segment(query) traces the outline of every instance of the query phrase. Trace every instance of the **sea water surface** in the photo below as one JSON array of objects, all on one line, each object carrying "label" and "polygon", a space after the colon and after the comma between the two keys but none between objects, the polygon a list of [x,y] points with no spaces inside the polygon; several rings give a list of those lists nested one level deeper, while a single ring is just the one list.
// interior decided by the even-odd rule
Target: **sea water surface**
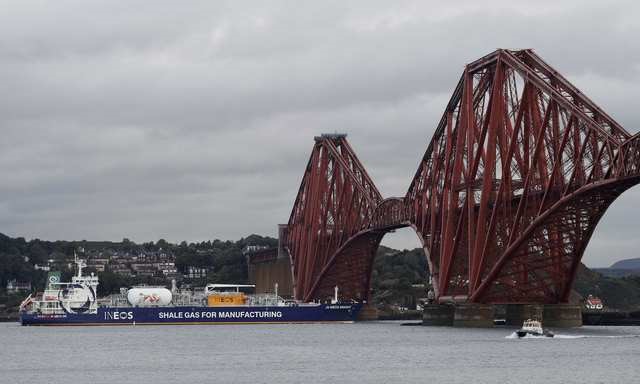
[{"label": "sea water surface", "polygon": [[511,337],[514,328],[464,329],[444,327],[403,326],[398,322],[365,322],[352,324],[142,326],[98,327],[22,327],[15,323],[0,323],[0,383],[235,383],[479,383],[640,383],[640,327],[587,327],[565,330],[553,330],[561,337],[538,339],[515,339]]}]

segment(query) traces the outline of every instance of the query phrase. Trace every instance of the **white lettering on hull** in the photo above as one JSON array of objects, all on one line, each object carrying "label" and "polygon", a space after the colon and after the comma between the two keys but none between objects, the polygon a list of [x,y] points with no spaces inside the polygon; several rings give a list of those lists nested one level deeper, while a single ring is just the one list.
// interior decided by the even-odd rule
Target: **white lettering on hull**
[{"label": "white lettering on hull", "polygon": [[191,312],[173,311],[168,312],[159,312],[158,315],[159,319],[170,319],[174,320],[187,319],[247,319],[270,318],[276,318],[274,319],[282,318],[282,311],[222,311],[218,312],[210,311],[203,311],[199,312],[195,311]]},{"label": "white lettering on hull", "polygon": [[132,311],[106,311],[104,315],[105,320],[132,320],[134,316]]}]

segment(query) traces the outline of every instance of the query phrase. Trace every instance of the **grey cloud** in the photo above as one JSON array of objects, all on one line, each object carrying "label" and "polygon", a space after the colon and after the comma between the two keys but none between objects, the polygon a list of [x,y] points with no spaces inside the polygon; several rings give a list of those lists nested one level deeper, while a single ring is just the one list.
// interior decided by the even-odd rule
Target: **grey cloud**
[{"label": "grey cloud", "polygon": [[[634,17],[639,7],[633,2],[495,2],[491,8],[474,1],[448,2],[258,2],[252,3],[194,1],[187,4],[164,0],[149,3],[60,1],[51,3],[9,2],[0,15],[0,81],[5,92],[0,107],[0,166],[6,171],[0,190],[0,231],[13,235],[51,239],[118,239],[126,236],[142,242],[163,237],[172,241],[238,237],[254,232],[274,235],[276,224],[287,220],[315,135],[335,131],[349,133],[349,140],[385,197],[404,194],[465,63],[499,48],[533,48],[632,132],[640,130],[640,121],[633,101],[638,99],[640,52],[635,47],[640,31]],[[606,265],[618,258],[635,256],[637,245],[631,212],[640,200],[634,189],[613,206],[597,230],[585,259],[592,265]],[[415,235],[401,231],[385,240],[397,247],[417,246]],[[619,253],[607,251],[619,243]]]}]

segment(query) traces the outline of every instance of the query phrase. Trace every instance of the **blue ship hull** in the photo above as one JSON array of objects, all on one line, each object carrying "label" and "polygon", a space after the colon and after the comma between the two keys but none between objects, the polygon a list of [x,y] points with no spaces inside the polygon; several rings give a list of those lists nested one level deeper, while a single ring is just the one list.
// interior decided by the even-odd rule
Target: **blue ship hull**
[{"label": "blue ship hull", "polygon": [[155,324],[238,324],[261,323],[298,323],[321,322],[354,322],[363,304],[321,304],[317,305],[258,307],[204,307],[188,306],[166,307],[99,307],[96,314],[78,314],[46,315],[31,313],[21,313],[20,319],[21,325],[132,325]]}]

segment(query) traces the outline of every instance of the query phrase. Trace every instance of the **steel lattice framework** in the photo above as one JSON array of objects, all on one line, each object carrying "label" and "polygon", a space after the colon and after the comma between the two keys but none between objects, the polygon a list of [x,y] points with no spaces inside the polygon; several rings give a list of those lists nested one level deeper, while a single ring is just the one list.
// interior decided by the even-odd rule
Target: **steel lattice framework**
[{"label": "steel lattice framework", "polygon": [[318,136],[287,226],[286,246],[291,256],[296,297],[305,300],[329,297],[337,284],[345,297],[368,299],[373,259],[383,235],[394,228],[412,226],[424,245],[438,302],[461,301],[488,303],[555,303],[567,301],[582,256],[595,227],[607,208],[623,191],[640,182],[640,136],[630,134],[531,50],[497,50],[467,66],[448,104],[405,197],[383,199],[342,134]]}]

